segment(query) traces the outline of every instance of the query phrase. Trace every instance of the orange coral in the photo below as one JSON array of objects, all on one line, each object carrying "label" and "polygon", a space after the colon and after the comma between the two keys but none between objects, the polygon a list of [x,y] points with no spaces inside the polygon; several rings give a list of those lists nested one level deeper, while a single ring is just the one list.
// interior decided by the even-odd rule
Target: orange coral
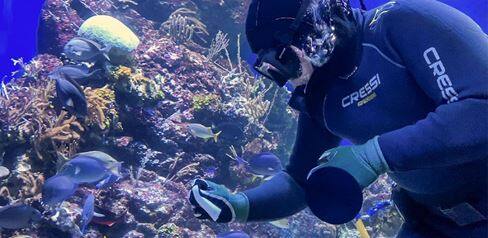
[{"label": "orange coral", "polygon": [[115,95],[114,91],[107,86],[97,89],[87,88],[84,91],[86,96],[88,104],[88,113],[89,111],[88,120],[88,125],[97,125],[102,131],[113,125],[118,118],[118,113],[115,107]]}]

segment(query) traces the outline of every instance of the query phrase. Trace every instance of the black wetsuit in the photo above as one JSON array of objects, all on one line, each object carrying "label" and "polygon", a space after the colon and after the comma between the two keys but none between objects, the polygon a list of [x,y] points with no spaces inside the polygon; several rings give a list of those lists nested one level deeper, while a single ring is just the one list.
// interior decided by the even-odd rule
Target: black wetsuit
[{"label": "black wetsuit", "polygon": [[[315,75],[311,82],[335,82],[326,86],[320,85],[307,88],[307,102],[318,106],[307,105],[309,110],[301,112],[298,132],[292,156],[285,171],[257,188],[245,191],[250,201],[249,221],[276,219],[291,215],[305,208],[303,185],[310,170],[317,165],[317,160],[322,152],[338,145],[341,137],[356,143],[363,143],[379,134],[379,143],[385,158],[391,170],[390,176],[399,185],[393,197],[407,221],[404,233],[411,237],[427,232],[425,236],[481,237],[486,235],[487,200],[488,112],[488,37],[471,19],[460,12],[437,1],[423,0],[397,0],[366,12],[355,10],[355,16],[360,28],[362,51],[357,53],[361,61],[357,70],[349,79],[318,79]],[[464,218],[452,220],[453,215],[466,214]],[[471,224],[457,224],[466,222]]]}]

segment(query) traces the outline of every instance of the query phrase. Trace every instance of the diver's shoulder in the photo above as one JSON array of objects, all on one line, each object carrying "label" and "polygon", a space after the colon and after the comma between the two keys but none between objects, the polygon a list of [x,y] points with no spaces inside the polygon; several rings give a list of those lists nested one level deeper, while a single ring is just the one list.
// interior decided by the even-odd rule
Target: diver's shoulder
[{"label": "diver's shoulder", "polygon": [[377,7],[369,11],[369,16],[370,14],[372,22],[378,22],[384,24],[390,25],[394,25],[400,23],[399,21],[406,23],[409,22],[415,22],[415,17],[424,15],[435,15],[443,11],[442,8],[449,7],[444,4],[437,1],[429,0],[390,0],[384,4]]},{"label": "diver's shoulder", "polygon": [[460,31],[469,29],[478,32],[482,32],[481,28],[469,17],[460,11],[446,4],[439,1],[429,0],[392,0],[374,10],[373,21],[379,18],[378,23],[384,26],[384,29],[391,31],[403,31],[407,29],[422,27],[424,28],[429,27],[439,28],[449,30],[460,30]]}]

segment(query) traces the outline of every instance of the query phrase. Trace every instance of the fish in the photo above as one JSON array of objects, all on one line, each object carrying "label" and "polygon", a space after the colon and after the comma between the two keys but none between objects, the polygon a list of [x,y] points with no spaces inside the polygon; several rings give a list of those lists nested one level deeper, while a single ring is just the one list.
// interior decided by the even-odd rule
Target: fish
[{"label": "fish", "polygon": [[117,176],[113,174],[109,174],[107,177],[100,181],[95,185],[97,189],[101,189],[107,187],[108,187],[120,180],[121,177]]},{"label": "fish", "polygon": [[252,173],[259,175],[270,176],[270,175],[274,175],[278,173],[283,170],[283,167],[281,161],[277,156],[270,152],[264,152],[256,155],[247,161],[248,165],[248,167]]},{"label": "fish", "polygon": [[78,184],[89,183],[95,183],[100,181],[106,178],[111,173],[109,169],[105,167],[102,162],[89,156],[79,155],[68,161],[64,164],[58,172],[58,175],[62,175],[70,178],[73,182]]},{"label": "fish", "polygon": [[57,97],[63,107],[71,113],[75,115],[80,118],[85,118],[88,113],[88,106],[86,98],[84,92],[78,84],[74,80],[67,78],[55,78],[56,84],[56,89]]},{"label": "fish", "polygon": [[225,122],[215,125],[215,129],[222,131],[222,132],[219,137],[220,138],[225,141],[228,142],[238,143],[239,142],[245,137],[243,128],[244,126],[234,122]]},{"label": "fish", "polygon": [[390,201],[386,200],[387,201],[381,201],[377,203],[371,208],[366,211],[366,215],[369,217],[373,217],[374,215],[380,211],[385,209],[389,207],[392,203]]},{"label": "fish", "polygon": [[11,171],[7,168],[3,166],[0,166],[0,178],[4,178],[9,176],[10,172]]},{"label": "fish", "polygon": [[271,224],[274,226],[278,227],[279,228],[285,229],[289,229],[289,220],[285,218],[283,219],[277,220],[269,222]]},{"label": "fish", "polygon": [[218,168],[214,166],[209,166],[211,167],[207,167],[204,169],[204,173],[205,177],[207,177],[211,178],[215,177],[217,172]]},{"label": "fish", "polygon": [[27,228],[31,227],[34,223],[41,221],[42,217],[41,213],[36,209],[30,206],[23,204],[18,204],[16,205],[8,205],[0,208],[0,227],[8,229],[18,229]]},{"label": "fish", "polygon": [[123,215],[118,216],[114,213],[108,210],[95,206],[94,213],[94,215],[91,222],[97,224],[105,225],[106,226],[111,227],[116,224],[122,222],[123,222]]},{"label": "fish", "polygon": [[89,151],[87,152],[79,153],[74,156],[75,157],[81,156],[88,157],[95,159],[99,161],[116,176],[122,177],[121,172],[121,170],[122,162],[117,161],[116,159],[109,155],[103,152],[99,151]]},{"label": "fish", "polygon": [[66,176],[56,175],[48,179],[47,179],[43,186],[42,191],[42,202],[49,205],[56,204],[64,201],[71,197],[76,191],[78,187],[78,184],[74,183],[72,179]]},{"label": "fish", "polygon": [[102,46],[96,42],[85,38],[79,37],[75,37],[68,42],[64,47],[64,54],[70,59],[81,62],[95,62],[101,59],[108,61],[110,61],[108,54],[111,48],[112,47],[108,47],[102,48]]},{"label": "fish", "polygon": [[86,196],[81,215],[80,226],[81,233],[84,234],[87,226],[91,221],[94,215],[94,201],[95,199],[93,194],[90,194]]},{"label": "fish", "polygon": [[244,159],[244,158],[240,156],[236,156],[238,157],[235,157],[235,159],[240,167],[245,167],[249,166],[249,162]]},{"label": "fish", "polygon": [[212,130],[212,128],[203,126],[204,125],[194,123],[190,123],[186,125],[189,131],[193,136],[201,138],[207,141],[212,138],[213,138],[216,143],[218,140],[218,138],[221,133],[222,132],[214,133]]},{"label": "fish", "polygon": [[242,231],[232,231],[223,233],[217,235],[217,238],[251,238],[248,234]]},{"label": "fish", "polygon": [[57,68],[49,73],[48,77],[52,79],[61,78],[68,78],[73,80],[80,84],[86,84],[88,81],[88,79],[92,78],[101,71],[101,69],[97,69],[91,72],[85,67],[76,65],[69,65],[65,66],[62,66]]},{"label": "fish", "polygon": [[[225,155],[231,159],[236,161],[239,167],[243,167],[245,168],[250,165],[249,164],[243,157],[238,155],[236,150],[234,146],[231,146],[229,147],[231,154],[227,154]],[[241,148],[242,151],[245,149]]]}]

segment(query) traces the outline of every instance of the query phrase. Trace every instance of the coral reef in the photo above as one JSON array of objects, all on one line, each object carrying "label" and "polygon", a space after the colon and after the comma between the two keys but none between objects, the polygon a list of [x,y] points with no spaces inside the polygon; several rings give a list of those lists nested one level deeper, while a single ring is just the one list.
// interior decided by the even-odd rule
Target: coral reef
[{"label": "coral reef", "polygon": [[[43,211],[45,216],[39,226],[20,231],[2,231],[2,236],[29,235],[36,237],[79,237],[80,210],[86,193],[94,193],[96,198],[95,206],[113,217],[113,223],[101,224],[93,221],[84,237],[207,237],[231,230],[242,230],[256,237],[335,237],[345,234],[354,233],[352,224],[337,227],[318,221],[308,210],[289,218],[290,229],[281,229],[267,223],[233,224],[217,224],[195,219],[186,198],[189,182],[198,177],[209,178],[234,190],[241,190],[263,183],[263,178],[254,176],[237,165],[235,161],[227,156],[231,147],[235,153],[247,157],[260,152],[272,151],[285,162],[293,145],[297,114],[286,107],[289,94],[255,75],[241,58],[241,31],[238,26],[243,23],[245,11],[250,1],[230,0],[222,1],[200,0],[161,1],[151,0],[48,0],[42,15],[40,53],[32,62],[15,61],[23,66],[23,76],[5,86],[8,97],[0,96],[0,161],[13,172],[0,183],[0,193],[10,201],[24,201]],[[108,37],[111,43],[97,36],[91,39],[132,52],[124,59],[106,66],[101,78],[82,86],[88,105],[88,116],[83,120],[60,108],[55,91],[55,82],[48,77],[49,72],[62,65],[70,63],[61,53],[64,44],[77,35],[79,25],[94,15],[110,15],[131,29],[140,42],[131,36],[126,39]],[[98,189],[89,186],[79,189],[74,196],[57,208],[40,205],[40,190],[45,178],[52,177],[65,157],[91,150],[104,151],[123,163],[123,178],[108,188]],[[390,208],[365,223],[379,234],[392,235],[399,223],[394,210]],[[185,123],[201,123],[222,132],[217,142],[206,142],[192,136],[184,126]],[[391,183],[385,176],[366,193],[368,206],[379,200],[387,200]],[[80,31],[85,33],[88,26],[84,25]]]}]

